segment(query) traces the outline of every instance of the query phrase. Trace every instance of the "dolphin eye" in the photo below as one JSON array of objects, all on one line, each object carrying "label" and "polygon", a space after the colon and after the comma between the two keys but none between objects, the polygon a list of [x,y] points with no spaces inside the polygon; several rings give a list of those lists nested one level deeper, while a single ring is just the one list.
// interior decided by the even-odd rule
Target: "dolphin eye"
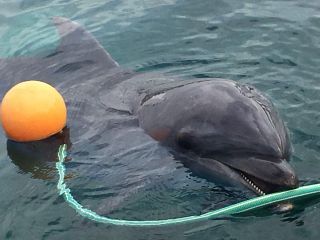
[{"label": "dolphin eye", "polygon": [[191,135],[188,133],[183,132],[179,132],[177,135],[176,140],[178,145],[183,148],[188,150],[192,149],[194,145],[193,143],[193,139],[192,135]]}]

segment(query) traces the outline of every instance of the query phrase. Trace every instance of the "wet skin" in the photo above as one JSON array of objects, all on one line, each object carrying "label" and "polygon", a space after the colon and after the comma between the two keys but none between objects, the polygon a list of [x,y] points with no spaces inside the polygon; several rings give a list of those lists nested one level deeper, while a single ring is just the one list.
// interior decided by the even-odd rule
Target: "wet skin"
[{"label": "wet skin", "polygon": [[[74,139],[85,134],[84,126],[93,126],[97,129],[102,129],[103,121],[98,117],[116,112],[125,114],[131,125],[139,126],[150,136],[173,151],[188,168],[198,175],[214,181],[221,178],[228,182],[243,185],[260,194],[298,187],[298,179],[288,162],[290,155],[290,142],[286,128],[271,102],[261,93],[251,86],[243,85],[230,80],[220,79],[196,79],[186,80],[176,79],[157,74],[137,73],[120,67],[102,47],[92,35],[87,32],[78,24],[67,19],[58,17],[53,19],[61,38],[61,43],[55,52],[40,58],[27,58],[23,57],[7,59],[0,59],[0,75],[3,81],[1,88],[1,97],[13,84],[29,79],[40,79],[53,85],[61,92],[67,103],[69,114],[69,126]],[[80,114],[82,108],[90,109],[90,116],[84,116]],[[75,101],[75,96],[81,96],[86,100],[80,104]],[[105,131],[112,130],[106,127]],[[76,115],[78,120],[74,121]]]},{"label": "wet skin", "polygon": [[[193,157],[186,161],[186,165],[199,174],[214,178],[217,171],[223,172],[224,176],[239,181],[260,194],[273,192],[298,186],[298,180],[293,170],[287,162],[290,156],[290,143],[286,127],[269,100],[251,86],[241,85],[229,80],[216,79],[196,83],[173,89],[152,97],[144,101],[138,111],[140,126],[155,139],[180,151],[193,154]],[[256,189],[244,179],[250,180],[260,189]]]}]

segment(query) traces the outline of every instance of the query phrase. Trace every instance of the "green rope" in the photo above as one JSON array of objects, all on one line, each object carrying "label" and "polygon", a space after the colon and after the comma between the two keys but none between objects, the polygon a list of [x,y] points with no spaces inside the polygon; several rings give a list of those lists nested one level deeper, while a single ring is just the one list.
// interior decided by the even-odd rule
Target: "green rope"
[{"label": "green rope", "polygon": [[98,215],[98,214],[84,207],[78,202],[74,198],[71,193],[71,191],[64,182],[65,174],[65,170],[64,161],[66,157],[66,145],[61,145],[58,154],[58,162],[55,164],[59,174],[59,178],[57,186],[58,189],[68,204],[84,217],[100,223],[113,224],[111,225],[134,226],[140,227],[149,226],[160,226],[195,222],[212,219],[228,215],[237,214],[272,204],[287,200],[308,196],[320,193],[320,184],[305,186],[292,190],[270,194],[258,197],[235,204],[197,216],[191,216],[171,219],[159,220],[145,220],[141,221],[129,220],[114,219]]}]

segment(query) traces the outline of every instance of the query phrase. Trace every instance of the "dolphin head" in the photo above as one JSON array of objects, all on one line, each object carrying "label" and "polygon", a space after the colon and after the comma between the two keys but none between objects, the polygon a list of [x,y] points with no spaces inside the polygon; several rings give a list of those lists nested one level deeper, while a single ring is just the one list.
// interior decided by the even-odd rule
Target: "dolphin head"
[{"label": "dolphin head", "polygon": [[[271,135],[280,134],[270,131],[259,132],[261,135],[266,137],[263,142],[258,142],[263,139],[253,138],[253,134],[248,131],[246,135],[239,135],[239,139],[235,139],[233,134],[228,131],[235,128],[229,125],[226,129],[219,129],[218,134],[215,126],[191,121],[178,131],[175,140],[175,144],[179,150],[194,153],[201,158],[207,159],[201,161],[201,166],[189,161],[191,169],[195,168],[199,173],[203,172],[208,176],[212,178],[216,175],[216,169],[217,162],[224,165],[220,174],[226,177],[232,177],[232,179],[239,182],[261,195],[288,189],[294,188],[298,186],[298,179],[293,169],[288,162],[290,155],[290,143],[287,135],[283,136],[277,136],[280,138],[284,137],[281,142],[276,143],[272,140]],[[239,128],[246,129],[246,122],[238,123]],[[251,139],[256,141],[249,142],[249,138]],[[262,123],[258,122],[256,128]],[[254,127],[250,124],[248,127]],[[198,157],[196,161],[200,161]]]},{"label": "dolphin head", "polygon": [[241,85],[229,80],[214,79],[209,81],[199,82],[170,90],[160,96],[155,96],[143,103],[139,111],[140,125],[153,137],[173,147],[179,151],[193,156],[191,161],[187,161],[187,165],[200,175],[213,176],[219,175],[231,179],[244,185],[261,195],[282,190],[298,187],[298,180],[294,171],[288,162],[290,157],[291,147],[286,127],[272,104],[265,96],[251,86]]}]

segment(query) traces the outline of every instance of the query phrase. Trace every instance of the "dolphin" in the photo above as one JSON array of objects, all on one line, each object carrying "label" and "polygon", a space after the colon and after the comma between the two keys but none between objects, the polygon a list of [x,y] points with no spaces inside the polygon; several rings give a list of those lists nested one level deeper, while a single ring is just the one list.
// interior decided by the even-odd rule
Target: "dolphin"
[{"label": "dolphin", "polygon": [[[139,174],[126,176],[141,184],[135,191],[145,184],[143,177],[149,174],[160,174],[171,171],[171,168],[178,168],[174,160],[177,159],[195,174],[211,181],[221,181],[243,186],[260,195],[297,187],[298,179],[293,169],[288,162],[291,154],[291,146],[287,128],[272,103],[263,94],[253,87],[230,80],[210,78],[192,79],[180,79],[155,73],[138,73],[121,67],[89,32],[76,22],[62,17],[54,17],[53,21],[60,36],[60,44],[54,52],[43,56],[0,59],[1,96],[16,83],[30,79],[37,79],[47,82],[59,90],[64,97],[68,108],[68,125],[70,129],[71,140],[75,157],[91,158],[93,163],[96,159],[104,159],[108,155],[117,156],[112,160],[115,165],[126,154],[119,154],[121,151],[131,155],[140,150],[150,157],[150,153],[168,151],[172,154],[172,158],[157,159],[158,169],[145,158],[136,160],[134,164],[139,169],[143,169]],[[119,144],[125,139],[128,151]],[[119,179],[113,179],[113,182],[121,181],[124,177],[120,174]],[[102,167],[93,174],[99,175]],[[110,175],[112,170],[108,169]]]}]

